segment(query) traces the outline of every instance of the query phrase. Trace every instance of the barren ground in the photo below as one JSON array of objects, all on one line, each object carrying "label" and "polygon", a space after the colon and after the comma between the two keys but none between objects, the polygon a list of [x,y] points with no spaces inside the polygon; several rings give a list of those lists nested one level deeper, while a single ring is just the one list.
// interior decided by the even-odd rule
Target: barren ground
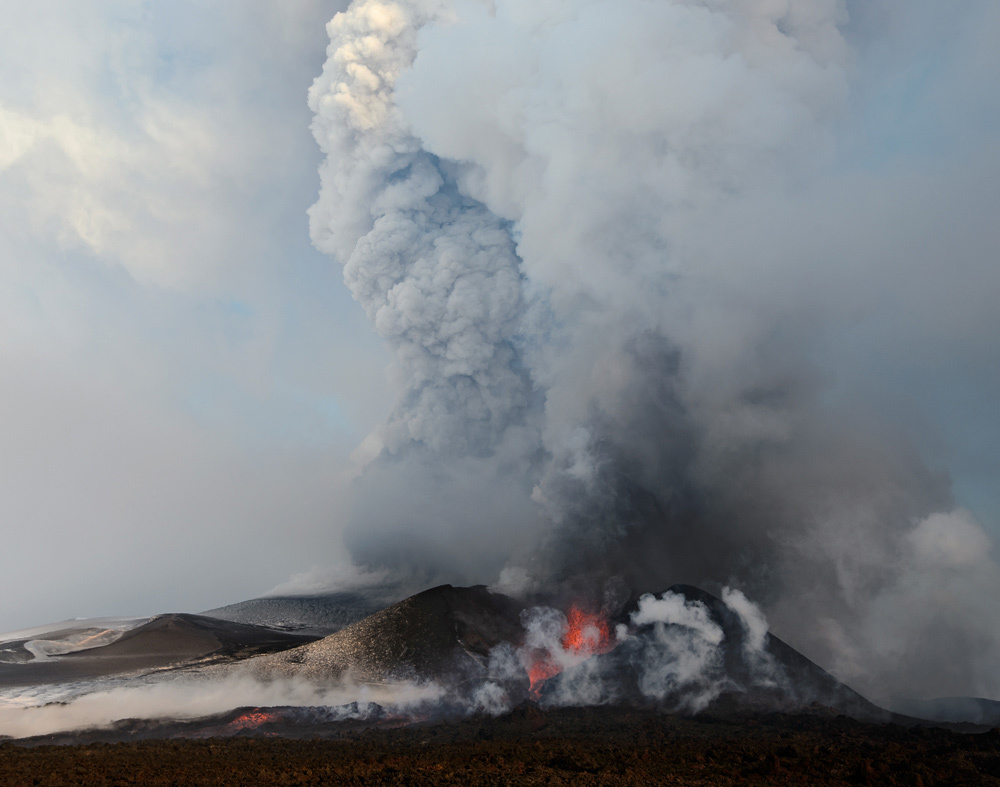
[{"label": "barren ground", "polygon": [[397,728],[328,728],[310,735],[307,730],[281,730],[299,737],[278,737],[266,728],[229,738],[133,740],[115,743],[95,742],[99,735],[81,736],[87,743],[52,745],[40,740],[0,744],[0,784],[9,787],[24,785],[397,785],[402,784],[509,785],[747,785],[768,784],[839,785],[967,785],[1000,784],[1000,730],[972,733],[944,729],[868,724],[829,714],[732,716],[727,718],[686,718],[647,711],[601,708],[544,712],[527,705],[502,718],[429,723]]}]

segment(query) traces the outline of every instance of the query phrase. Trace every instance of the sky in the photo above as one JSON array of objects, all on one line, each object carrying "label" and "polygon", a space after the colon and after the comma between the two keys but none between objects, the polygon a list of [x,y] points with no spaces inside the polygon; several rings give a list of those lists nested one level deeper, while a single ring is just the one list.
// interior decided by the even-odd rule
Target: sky
[{"label": "sky", "polygon": [[339,268],[310,245],[306,213],[317,192],[319,152],[310,134],[306,91],[325,59],[326,23],[340,7],[330,2],[240,3],[68,2],[4,3],[0,53],[0,517],[4,546],[0,553],[0,630],[79,616],[195,611],[260,595],[293,575],[344,560],[336,529],[351,452],[387,409],[383,371],[387,358],[342,284]]},{"label": "sky", "polygon": [[[601,568],[639,582],[730,582],[761,603],[782,634],[843,676],[890,675],[900,654],[943,621],[954,598],[970,621],[1000,580],[991,552],[1000,532],[1000,263],[1000,55],[1000,9],[987,0],[945,5],[931,0],[461,0],[359,1],[327,27],[346,2],[0,2],[0,230],[0,630],[73,617],[197,611],[282,589],[316,589],[356,575],[351,562],[453,581],[492,583],[504,568],[547,579]],[[984,664],[1000,646],[1000,621],[992,617],[953,640],[983,639]],[[974,664],[940,691],[1000,692]],[[928,660],[906,677],[915,686],[936,668]]]}]

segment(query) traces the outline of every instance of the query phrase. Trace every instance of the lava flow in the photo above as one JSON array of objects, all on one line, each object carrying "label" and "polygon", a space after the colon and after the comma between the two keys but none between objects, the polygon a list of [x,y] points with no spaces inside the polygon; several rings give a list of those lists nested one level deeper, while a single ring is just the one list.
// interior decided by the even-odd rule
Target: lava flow
[{"label": "lava flow", "polygon": [[227,731],[234,732],[245,730],[255,730],[265,723],[278,721],[282,718],[279,713],[266,711],[258,708],[242,714],[227,725]]},{"label": "lava flow", "polygon": [[529,694],[535,700],[539,699],[542,685],[545,681],[561,672],[566,665],[559,656],[570,656],[569,661],[580,662],[591,656],[609,652],[617,644],[606,619],[599,613],[589,613],[575,606],[568,611],[566,629],[561,640],[562,653],[557,655],[550,652],[544,652],[536,657],[527,669],[529,680]]}]

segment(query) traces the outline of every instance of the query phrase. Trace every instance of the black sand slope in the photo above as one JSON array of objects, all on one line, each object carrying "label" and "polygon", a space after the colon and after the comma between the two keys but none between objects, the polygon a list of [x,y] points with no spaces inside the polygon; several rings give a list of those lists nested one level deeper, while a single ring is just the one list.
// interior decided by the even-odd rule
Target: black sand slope
[{"label": "black sand slope", "polygon": [[158,616],[145,625],[127,632],[113,643],[97,649],[78,651],[68,656],[74,658],[141,658],[150,656],[180,658],[196,658],[214,654],[230,656],[248,655],[268,650],[281,649],[313,640],[312,636],[241,623],[223,621],[207,616],[175,613]]},{"label": "black sand slope", "polygon": [[97,679],[117,675],[176,667],[215,658],[231,660],[291,648],[316,638],[308,635],[224,621],[202,616],[185,614],[167,614],[155,617],[147,623],[125,633],[109,644],[46,658],[0,664],[0,687],[28,686]]},{"label": "black sand slope", "polygon": [[349,674],[354,680],[377,682],[393,679],[442,677],[485,661],[493,647],[504,641],[518,642],[523,635],[519,621],[520,605],[508,597],[488,592],[484,586],[458,588],[445,584],[407,598],[316,642],[274,655],[255,658],[250,664],[254,674],[260,677],[300,676],[317,681],[333,681]]},{"label": "black sand slope", "polygon": [[252,599],[209,610],[200,614],[207,616],[235,622],[325,636],[331,634],[410,595],[395,584],[388,584],[342,591],[318,594],[264,597]]}]

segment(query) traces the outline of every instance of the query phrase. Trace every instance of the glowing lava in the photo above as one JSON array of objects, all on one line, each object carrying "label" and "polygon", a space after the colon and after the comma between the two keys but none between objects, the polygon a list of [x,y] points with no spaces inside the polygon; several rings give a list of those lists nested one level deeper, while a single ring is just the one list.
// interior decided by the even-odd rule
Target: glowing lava
[{"label": "glowing lava", "polygon": [[540,653],[527,668],[529,680],[529,694],[534,699],[539,699],[542,685],[545,681],[561,672],[567,660],[578,663],[592,656],[609,652],[617,644],[607,620],[599,613],[589,613],[573,605],[567,615],[567,625],[561,641],[562,653],[557,655],[549,652]]},{"label": "glowing lava", "polygon": [[266,723],[280,720],[280,715],[276,713],[263,711],[259,709],[255,709],[242,714],[227,725],[228,730],[233,731],[255,729]]},{"label": "glowing lava", "polygon": [[567,617],[567,629],[562,641],[563,649],[577,654],[590,655],[606,653],[613,649],[616,643],[611,633],[610,626],[603,616],[597,613],[588,613],[576,607],[571,607]]},{"label": "glowing lava", "polygon": [[562,671],[562,667],[556,664],[545,654],[534,661],[527,669],[529,680],[529,694],[533,699],[538,700],[540,696],[541,687],[544,682]]}]

